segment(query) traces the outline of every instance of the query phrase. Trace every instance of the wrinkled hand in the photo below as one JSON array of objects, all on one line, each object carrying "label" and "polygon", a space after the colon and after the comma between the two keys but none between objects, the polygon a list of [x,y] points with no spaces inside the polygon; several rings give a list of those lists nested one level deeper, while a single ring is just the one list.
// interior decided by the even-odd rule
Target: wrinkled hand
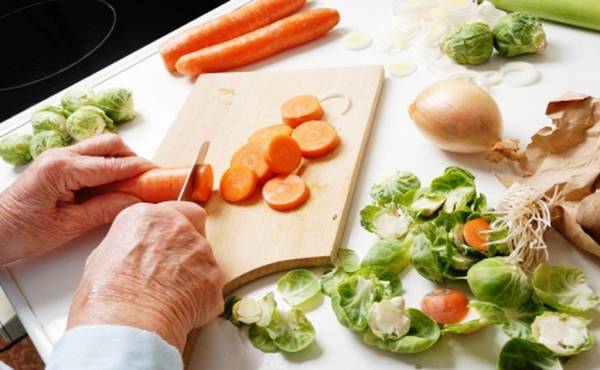
[{"label": "wrinkled hand", "polygon": [[0,244],[2,248],[0,255],[0,265],[23,258],[44,253],[57,247],[95,227],[112,221],[121,210],[140,201],[137,197],[119,193],[111,193],[97,196],[80,203],[76,202],[75,192],[86,187],[93,187],[128,178],[151,169],[153,165],[145,159],[136,156],[117,135],[109,134],[85,141],[67,148],[51,149],[41,155],[4,193],[0,194]]},{"label": "wrinkled hand", "polygon": [[88,258],[82,280],[74,296],[69,315],[68,328],[84,325],[99,324],[126,325],[154,332],[183,352],[188,331],[205,324],[216,317],[223,309],[221,274],[205,236],[205,211],[195,203],[179,202],[168,202],[154,205],[148,204],[134,205],[118,215],[106,237]]}]

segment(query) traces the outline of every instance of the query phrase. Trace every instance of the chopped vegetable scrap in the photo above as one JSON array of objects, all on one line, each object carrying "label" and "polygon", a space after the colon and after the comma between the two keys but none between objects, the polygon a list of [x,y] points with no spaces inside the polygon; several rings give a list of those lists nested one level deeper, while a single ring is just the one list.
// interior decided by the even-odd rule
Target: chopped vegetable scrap
[{"label": "chopped vegetable scrap", "polygon": [[346,34],[342,40],[342,44],[345,49],[352,51],[356,51],[363,50],[369,47],[372,43],[372,39],[367,33],[361,32],[355,32],[357,31]]}]

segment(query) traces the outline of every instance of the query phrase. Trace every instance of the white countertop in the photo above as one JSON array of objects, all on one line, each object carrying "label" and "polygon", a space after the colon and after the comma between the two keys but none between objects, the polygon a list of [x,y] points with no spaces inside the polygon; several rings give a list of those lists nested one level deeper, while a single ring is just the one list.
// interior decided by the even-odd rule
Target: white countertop
[{"label": "white countertop", "polygon": [[[363,369],[376,364],[379,369],[413,369],[417,364],[427,368],[450,369],[459,368],[494,369],[499,350],[506,338],[494,327],[465,337],[444,338],[432,349],[420,355],[400,356],[376,350],[362,343],[361,338],[338,324],[326,298],[323,305],[307,314],[317,331],[317,342],[306,351],[296,355],[265,354],[253,348],[243,332],[223,320],[217,320],[202,331],[193,356],[191,369],[254,369],[323,368]],[[500,198],[503,189],[493,176],[493,171],[499,169],[477,157],[448,154],[436,149],[420,135],[407,115],[407,106],[422,89],[436,78],[422,63],[417,72],[404,79],[386,78],[383,91],[343,239],[343,245],[353,248],[362,256],[374,241],[374,237],[359,226],[358,211],[369,202],[369,186],[395,170],[413,171],[426,183],[449,165],[460,165],[476,174],[479,190],[487,194],[492,205]],[[550,121],[544,116],[546,102],[570,90],[599,95],[600,77],[597,68],[600,57],[600,34],[546,23],[545,27],[549,43],[545,55],[518,58],[533,63],[543,74],[542,82],[530,87],[516,89],[504,83],[489,90],[501,107],[505,124],[505,136],[520,138],[523,143],[538,129]],[[46,358],[64,331],[71,296],[79,281],[85,259],[105,233],[102,228],[46,256],[12,265],[1,272],[0,281],[42,357]],[[167,73],[157,52],[158,40],[81,82],[92,87],[123,86],[133,90],[138,118],[120,127],[120,134],[138,154],[151,158],[191,88],[193,81],[184,77],[176,77]],[[363,0],[315,0],[310,5],[335,7],[341,12],[341,23],[333,32],[320,40],[247,67],[242,70],[270,69],[277,70],[375,64],[385,64],[406,56],[420,60],[412,49],[393,56],[372,48],[359,52],[346,51],[340,45],[341,38],[347,31],[360,30],[376,35],[391,19],[392,0],[367,1]],[[562,264],[575,264],[584,268],[594,289],[600,293],[600,260],[575,249],[553,231],[549,236],[552,258]],[[410,270],[403,278],[409,306],[417,306],[422,295],[431,290],[432,285]],[[593,349],[572,359],[565,365],[566,369],[600,369],[597,359],[600,348],[597,343]],[[237,294],[259,295],[274,288],[273,284],[280,275],[276,274],[244,286]],[[13,130],[26,130],[32,108],[0,124],[0,136]],[[3,163],[0,167],[0,189],[5,189],[20,172]],[[232,0],[219,9],[193,22],[199,22],[244,3],[249,0]],[[496,69],[505,61],[496,56],[477,70]],[[597,316],[591,326],[600,341],[600,320]],[[57,103],[60,93],[42,103]]]}]

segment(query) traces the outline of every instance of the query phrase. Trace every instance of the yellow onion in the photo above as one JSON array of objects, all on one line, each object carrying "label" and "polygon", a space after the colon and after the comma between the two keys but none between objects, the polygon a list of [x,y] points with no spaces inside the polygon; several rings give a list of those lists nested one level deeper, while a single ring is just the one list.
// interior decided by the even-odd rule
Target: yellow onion
[{"label": "yellow onion", "polygon": [[444,150],[457,153],[474,153],[491,152],[493,147],[502,140],[503,127],[501,114],[495,101],[487,92],[471,82],[460,79],[451,79],[444,81],[438,82],[428,87],[419,94],[416,99],[409,107],[409,115],[423,134],[431,141]]}]

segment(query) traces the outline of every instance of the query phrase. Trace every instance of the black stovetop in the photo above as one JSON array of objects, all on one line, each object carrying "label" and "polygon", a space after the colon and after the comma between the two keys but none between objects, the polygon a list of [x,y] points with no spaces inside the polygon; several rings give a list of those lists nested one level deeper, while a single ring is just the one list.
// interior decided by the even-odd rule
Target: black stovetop
[{"label": "black stovetop", "polygon": [[166,0],[146,0],[142,1],[126,0],[1,0],[0,5],[0,100],[0,122],[103,68],[162,36],[222,4],[225,0],[180,1]]}]

